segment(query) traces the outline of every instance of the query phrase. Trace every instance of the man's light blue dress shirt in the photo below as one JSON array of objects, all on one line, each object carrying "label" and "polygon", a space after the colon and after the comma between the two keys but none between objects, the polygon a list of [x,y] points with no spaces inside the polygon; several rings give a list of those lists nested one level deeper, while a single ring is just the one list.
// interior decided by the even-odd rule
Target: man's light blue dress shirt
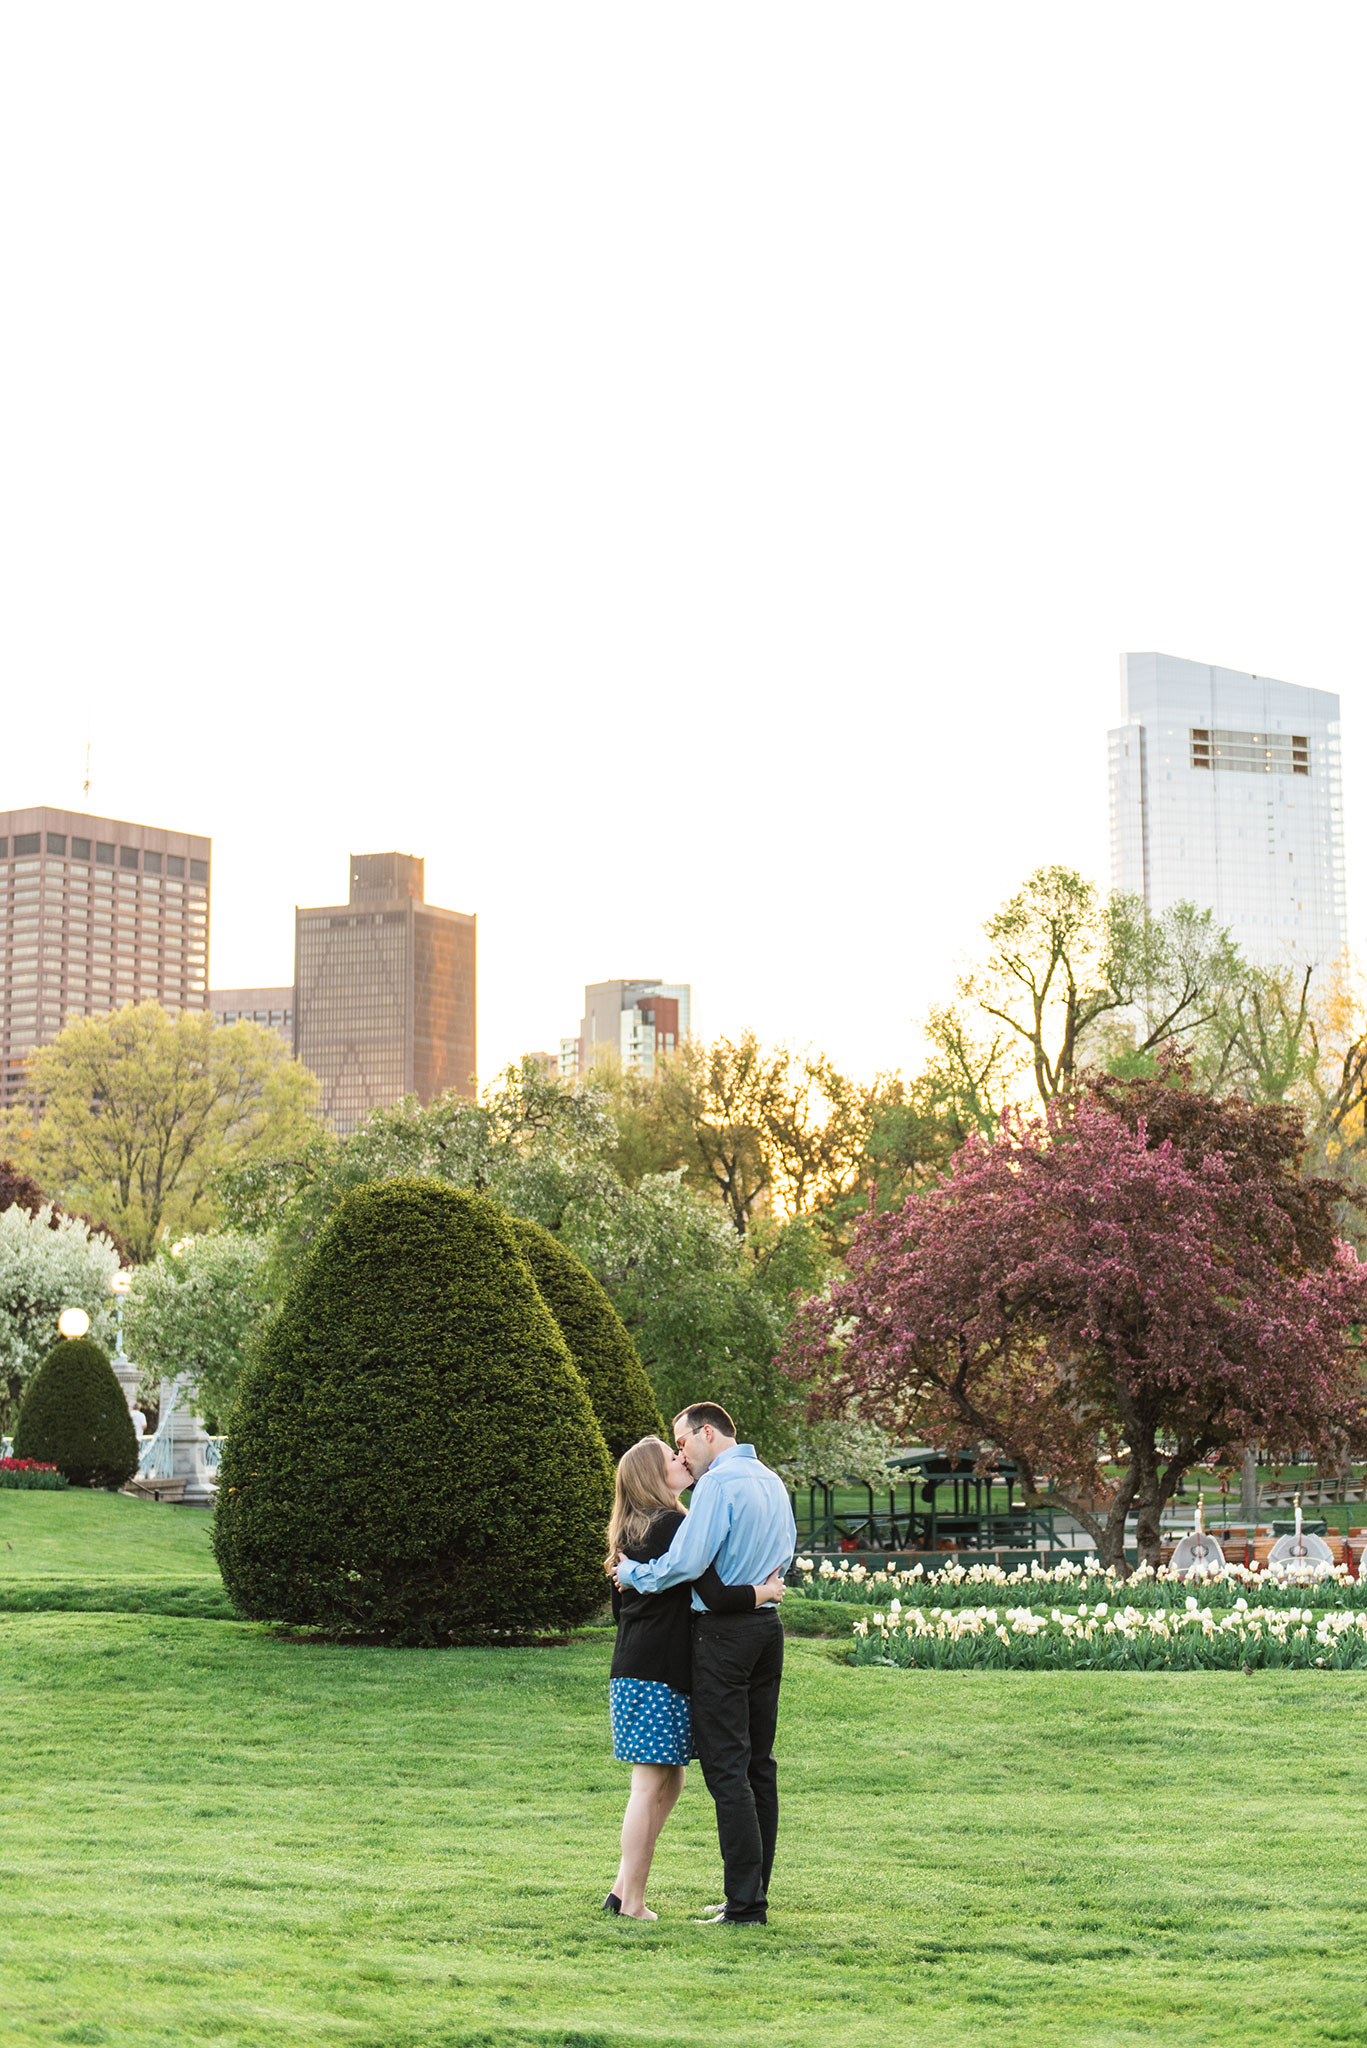
[{"label": "man's light blue dress shirt", "polygon": [[[668,1550],[658,1558],[644,1562],[629,1560],[620,1567],[620,1580],[643,1593],[661,1592],[697,1577],[714,1561],[723,1584],[762,1583],[775,1569],[788,1569],[796,1548],[795,1521],[786,1488],[777,1475],[758,1460],[752,1444],[738,1444],[716,1456],[693,1488],[689,1512]],[[691,1604],[696,1612],[708,1611],[695,1589]]]}]

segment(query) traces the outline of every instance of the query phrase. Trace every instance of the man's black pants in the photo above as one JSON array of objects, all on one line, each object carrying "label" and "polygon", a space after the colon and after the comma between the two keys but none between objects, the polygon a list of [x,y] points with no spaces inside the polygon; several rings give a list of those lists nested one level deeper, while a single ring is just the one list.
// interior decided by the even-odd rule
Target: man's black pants
[{"label": "man's black pants", "polygon": [[726,1920],[764,1922],[778,1826],[777,1766],[773,1752],[783,1661],[783,1633],[776,1609],[768,1605],[750,1613],[694,1615],[692,1698],[694,1739],[709,1793],[714,1798],[725,1879]]}]

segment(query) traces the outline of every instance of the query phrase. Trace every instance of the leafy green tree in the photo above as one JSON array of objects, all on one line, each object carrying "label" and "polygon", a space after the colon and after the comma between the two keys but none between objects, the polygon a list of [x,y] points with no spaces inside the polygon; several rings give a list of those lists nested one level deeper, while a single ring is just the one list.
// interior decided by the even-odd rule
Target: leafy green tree
[{"label": "leafy green tree", "polygon": [[784,1047],[764,1048],[751,1031],[734,1041],[689,1042],[649,1077],[623,1074],[609,1066],[607,1084],[619,1130],[612,1161],[629,1185],[637,1186],[647,1177],[681,1169],[688,1185],[722,1205],[739,1236],[748,1237],[764,1217],[832,1219],[834,1233],[851,1206],[866,1194],[872,1168],[871,1143],[887,1115],[902,1099],[901,1084],[885,1074],[864,1085],[841,1073],[826,1055]]},{"label": "leafy green tree", "polygon": [[304,1260],[242,1384],[222,1467],[214,1546],[230,1595],[248,1616],[379,1632],[398,1642],[430,1642],[579,1622],[603,1600],[602,1549],[612,1490],[606,1449],[585,1386],[500,1209],[485,1197],[422,1180],[399,1180],[353,1189],[340,1204]]},{"label": "leafy green tree", "polygon": [[375,1115],[343,1141],[320,1134],[291,1156],[250,1162],[226,1175],[222,1187],[225,1210],[237,1227],[270,1236],[270,1289],[279,1294],[348,1191],[413,1173],[488,1194],[514,1214],[541,1224],[586,1265],[627,1327],[666,1419],[679,1386],[684,1400],[700,1398],[699,1384],[727,1384],[755,1442],[769,1452],[789,1441],[795,1404],[790,1383],[772,1367],[794,1289],[817,1284],[810,1271],[816,1252],[808,1234],[770,1231],[763,1243],[741,1240],[720,1204],[684,1185],[682,1168],[627,1184],[613,1165],[618,1138],[611,1093],[592,1078],[576,1089],[565,1088],[526,1064],[509,1070],[475,1102],[447,1095],[423,1109],[414,1099]]},{"label": "leafy green tree", "polygon": [[220,1028],[209,1012],[171,1014],[151,1001],[103,1016],[72,1020],[51,1044],[36,1051],[28,1064],[28,1101],[0,1118],[0,1145],[68,1205],[106,1214],[139,1260],[149,1257],[161,1233],[208,1228],[215,1220],[214,1178],[231,1162],[284,1152],[305,1143],[314,1126],[317,1082],[285,1049],[277,1034],[248,1022]]},{"label": "leafy green tree", "polygon": [[88,1337],[60,1341],[44,1360],[25,1393],[14,1434],[14,1456],[55,1465],[71,1485],[115,1489],[124,1485],[137,1469],[138,1448],[130,1410],[104,1350]]},{"label": "leafy green tree", "polygon": [[932,1013],[931,1034],[943,1058],[960,1067],[967,1100],[974,1109],[990,1108],[1024,1078],[1044,1104],[1073,1090],[1088,1063],[1148,1074],[1158,1051],[1187,1053],[1200,1044],[1251,971],[1212,913],[1185,902],[1151,916],[1140,899],[1119,892],[1107,895],[1078,873],[1057,865],[1037,870],[983,927],[989,945],[984,959],[959,979],[956,1004]]},{"label": "leafy green tree", "polygon": [[68,1307],[84,1309],[90,1317],[94,1340],[107,1343],[114,1335],[114,1302],[109,1283],[121,1264],[114,1244],[80,1218],[63,1215],[46,1203],[31,1213],[17,1200],[0,1213],[0,1423],[8,1430],[30,1378],[53,1344],[59,1315]]},{"label": "leafy green tree", "polygon": [[594,1086],[566,1089],[527,1061],[509,1069],[476,1100],[448,1092],[423,1108],[414,1097],[373,1113],[344,1140],[316,1126],[299,1142],[233,1162],[218,1180],[217,1189],[228,1224],[271,1236],[274,1287],[282,1289],[341,1201],[352,1190],[397,1177],[427,1177],[488,1194],[514,1212],[558,1230],[566,1209],[591,1198],[599,1185],[616,1181],[605,1159],[616,1138],[606,1096]]},{"label": "leafy green tree", "polygon": [[157,1379],[182,1377],[195,1389],[199,1411],[210,1424],[225,1424],[271,1304],[266,1291],[267,1242],[242,1231],[224,1231],[162,1244],[153,1258],[135,1272],[124,1305],[124,1329],[129,1352],[141,1367],[150,1393]]}]

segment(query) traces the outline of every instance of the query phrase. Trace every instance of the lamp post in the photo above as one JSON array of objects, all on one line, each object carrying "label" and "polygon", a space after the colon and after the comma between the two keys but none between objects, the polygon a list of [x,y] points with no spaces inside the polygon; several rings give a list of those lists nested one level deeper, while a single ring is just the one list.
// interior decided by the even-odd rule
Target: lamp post
[{"label": "lamp post", "polygon": [[111,1276],[108,1287],[115,1298],[117,1319],[116,1328],[116,1351],[111,1363],[131,1413],[137,1408],[139,1374],[137,1366],[128,1359],[124,1351],[123,1328],[123,1311],[124,1301],[133,1284],[133,1275],[122,1268]]},{"label": "lamp post", "polygon": [[90,1317],[86,1311],[78,1307],[62,1310],[58,1320],[58,1331],[64,1339],[73,1340],[84,1337],[90,1329]]}]

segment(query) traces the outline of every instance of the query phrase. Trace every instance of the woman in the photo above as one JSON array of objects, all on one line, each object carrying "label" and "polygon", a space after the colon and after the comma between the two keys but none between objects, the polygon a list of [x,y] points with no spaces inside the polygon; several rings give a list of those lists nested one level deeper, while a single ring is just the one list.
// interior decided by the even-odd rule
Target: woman
[{"label": "woman", "polygon": [[[614,1757],[632,1764],[632,1786],[622,1826],[622,1857],[614,1887],[603,1904],[605,1911],[647,1921],[657,1917],[643,1901],[656,1841],[684,1786],[685,1767],[693,1753],[691,1718],[691,1595],[694,1589],[713,1612],[738,1612],[781,1600],[786,1587],[780,1572],[761,1585],[724,1586],[712,1565],[700,1579],[656,1594],[642,1594],[630,1588],[613,1592],[613,1611],[619,1630],[609,1678]],[[694,1483],[686,1462],[657,1437],[645,1437],[627,1451],[618,1464],[605,1567],[610,1576],[621,1551],[641,1562],[663,1555],[684,1518],[677,1497]]]}]

